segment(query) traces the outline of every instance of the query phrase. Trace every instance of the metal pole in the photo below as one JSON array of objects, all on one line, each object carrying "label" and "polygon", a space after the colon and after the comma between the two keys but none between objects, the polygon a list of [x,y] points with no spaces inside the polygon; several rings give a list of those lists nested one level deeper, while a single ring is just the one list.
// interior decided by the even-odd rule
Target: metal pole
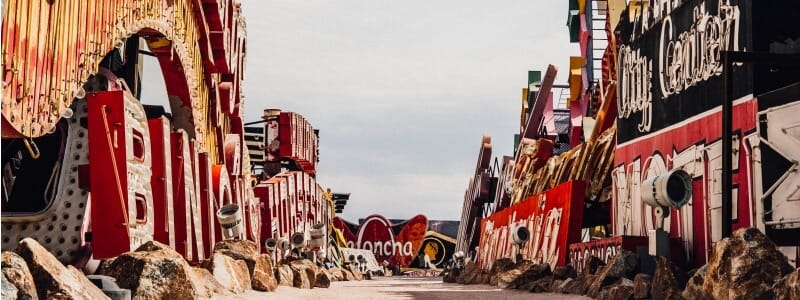
[{"label": "metal pole", "polygon": [[722,238],[730,237],[732,231],[732,146],[732,113],[733,99],[729,99],[732,95],[733,77],[732,63],[729,51],[722,51],[721,56],[723,63],[723,77],[722,114],[722,181],[722,224],[721,228]]}]

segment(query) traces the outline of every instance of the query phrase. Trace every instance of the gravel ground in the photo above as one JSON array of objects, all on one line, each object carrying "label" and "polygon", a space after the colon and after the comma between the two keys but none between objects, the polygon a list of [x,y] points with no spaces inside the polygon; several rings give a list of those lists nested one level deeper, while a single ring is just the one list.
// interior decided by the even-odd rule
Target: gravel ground
[{"label": "gravel ground", "polygon": [[311,289],[299,289],[281,286],[276,291],[271,293],[251,291],[235,297],[224,297],[230,299],[326,299],[431,299],[464,300],[477,299],[490,299],[494,300],[509,299],[545,299],[550,300],[573,299],[591,299],[582,296],[555,294],[537,294],[514,290],[505,290],[487,285],[466,285],[443,283],[441,277],[425,278],[393,277],[377,277],[373,280],[367,281],[333,282],[330,288],[326,289],[319,288]]}]

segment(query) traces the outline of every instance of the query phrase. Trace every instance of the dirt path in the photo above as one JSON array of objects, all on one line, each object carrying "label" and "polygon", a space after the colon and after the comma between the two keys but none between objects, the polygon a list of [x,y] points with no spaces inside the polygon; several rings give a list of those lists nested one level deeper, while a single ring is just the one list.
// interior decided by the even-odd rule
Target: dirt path
[{"label": "dirt path", "polygon": [[460,300],[483,299],[499,300],[504,299],[545,299],[550,300],[573,299],[590,299],[582,296],[555,294],[537,294],[514,290],[504,290],[488,285],[466,285],[442,283],[441,277],[431,278],[377,277],[372,281],[340,282],[333,282],[330,288],[326,289],[317,288],[313,289],[299,289],[281,286],[273,293],[252,292],[239,296],[243,299],[342,299],[435,299]]}]

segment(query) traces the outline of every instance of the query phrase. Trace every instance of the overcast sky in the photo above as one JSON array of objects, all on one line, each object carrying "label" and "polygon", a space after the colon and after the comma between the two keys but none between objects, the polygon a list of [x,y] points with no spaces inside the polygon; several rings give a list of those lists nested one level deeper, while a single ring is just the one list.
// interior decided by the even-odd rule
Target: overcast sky
[{"label": "overcast sky", "polygon": [[451,1],[421,0],[387,1],[364,0],[358,1],[283,1],[241,0],[247,23],[247,62],[244,85],[247,121],[258,120],[266,107],[301,113],[320,131],[320,159],[317,181],[335,191],[353,193],[342,215],[351,222],[377,212],[391,218],[407,218],[421,213],[433,219],[459,220],[468,179],[473,175],[482,134],[491,134],[495,156],[511,154],[514,135],[518,129],[521,89],[527,86],[527,70],[544,70],[549,63],[559,66],[558,82],[565,82],[569,56],[578,54],[577,46],[570,44],[566,23],[568,1]]}]

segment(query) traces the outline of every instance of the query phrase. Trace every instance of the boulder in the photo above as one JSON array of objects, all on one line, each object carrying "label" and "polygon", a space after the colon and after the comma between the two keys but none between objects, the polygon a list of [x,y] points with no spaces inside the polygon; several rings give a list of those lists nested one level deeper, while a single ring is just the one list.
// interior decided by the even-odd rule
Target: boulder
[{"label": "boulder", "polygon": [[356,281],[355,275],[348,269],[340,269],[343,279],[343,281]]},{"label": "boulder", "polygon": [[260,254],[256,260],[251,275],[251,285],[254,290],[263,291],[274,291],[277,287],[277,281],[275,277],[270,256],[266,254]]},{"label": "boulder", "polygon": [[620,285],[612,288],[609,292],[609,298],[615,300],[623,300],[634,299],[633,296],[633,286],[625,285]]},{"label": "boulder", "polygon": [[15,253],[8,251],[4,251],[2,254],[2,272],[8,282],[15,287],[16,292],[14,297],[6,298],[3,299],[9,299],[14,298],[22,300],[33,299],[38,299],[36,288],[33,278],[24,259]]},{"label": "boulder", "polygon": [[252,288],[250,276],[247,265],[243,260],[238,260],[222,254],[215,252],[211,257],[208,262],[204,265],[224,288],[233,293],[238,294],[243,292]]},{"label": "boulder", "polygon": [[489,274],[493,276],[499,273],[505,272],[514,268],[515,264],[514,261],[509,258],[501,258],[496,260],[492,266],[491,270]]},{"label": "boulder", "polygon": [[456,278],[460,275],[460,269],[456,268],[452,269],[446,270],[443,273],[443,282],[448,283],[454,283],[456,282]]},{"label": "boulder", "polygon": [[2,274],[2,288],[0,292],[0,298],[3,299],[18,299],[17,297],[18,293],[18,289],[9,281],[7,279],[5,275],[6,274]]},{"label": "boulder", "polygon": [[787,275],[780,279],[774,284],[773,289],[775,292],[775,299],[800,300],[800,269],[796,269],[795,271]]},{"label": "boulder", "polygon": [[514,268],[505,272],[500,273],[496,275],[496,285],[500,288],[506,289],[509,288],[514,288],[514,281],[524,272],[528,270],[534,264],[529,261],[523,261],[517,264],[516,264]]},{"label": "boulder", "polygon": [[777,250],[775,244],[756,228],[743,228],[735,231],[730,237],[723,239],[716,244],[709,260],[706,274],[703,284],[703,290],[714,299],[754,299],[773,298],[775,292],[772,288],[776,281],[795,270],[789,264],[787,258]]},{"label": "boulder", "polygon": [[348,270],[353,276],[353,277],[355,281],[359,281],[364,280],[364,278],[363,274],[359,269],[354,266],[350,266]]},{"label": "boulder", "polygon": [[686,284],[685,276],[683,276],[679,269],[676,267],[664,257],[660,256],[656,258],[656,271],[652,278],[651,289],[651,294],[654,299],[666,299],[670,300],[675,299],[684,299],[681,295],[683,288]]},{"label": "boulder", "polygon": [[311,261],[307,260],[296,260],[289,263],[291,269],[293,274],[293,286],[297,288],[310,289],[315,286],[316,274],[316,266]]},{"label": "boulder", "polygon": [[344,279],[344,275],[341,269],[336,267],[335,267],[328,270],[327,271],[331,276],[331,281],[343,281]]},{"label": "boulder", "polygon": [[[552,274],[550,264],[543,263],[545,264],[532,264],[527,268],[518,276],[512,281],[511,287],[525,290],[529,290],[533,287],[527,286],[527,285],[545,277]],[[549,286],[549,281],[546,285]]]},{"label": "boulder", "polygon": [[541,278],[534,281],[529,282],[520,287],[520,289],[536,293],[544,293],[551,292],[551,287],[553,283],[554,277],[552,276],[546,276]]},{"label": "boulder", "polygon": [[594,281],[598,275],[587,274],[580,276],[573,280],[569,280],[569,279],[564,282],[563,286],[559,292],[569,294],[583,295],[587,293],[589,287]]},{"label": "boulder", "polygon": [[633,286],[633,299],[646,299],[650,298],[650,293],[652,280],[652,276],[648,274],[640,273],[634,277]]},{"label": "boulder", "polygon": [[278,266],[275,272],[275,276],[279,285],[287,286],[291,287],[293,286],[294,278],[292,269],[288,265],[282,264]]},{"label": "boulder", "polygon": [[331,280],[333,276],[325,269],[320,269],[318,273],[316,275],[315,283],[315,287],[324,288],[329,288],[332,280]]},{"label": "boulder", "polygon": [[573,278],[573,279],[577,277],[577,273],[575,269],[570,265],[568,265],[564,266],[556,267],[552,272],[555,279],[564,280],[568,278]]},{"label": "boulder", "polygon": [[607,264],[602,260],[601,259],[594,256],[589,256],[584,262],[584,264],[582,270],[582,274],[587,274],[589,275],[596,274],[598,270],[599,270]]},{"label": "boulder", "polygon": [[116,258],[109,264],[102,269],[100,274],[115,278],[119,287],[131,290],[134,299],[176,299],[207,298],[220,291],[220,284],[206,270],[191,267],[180,254],[171,249],[167,246],[151,240],[139,247],[136,251],[123,254]]},{"label": "boulder", "polygon": [[687,282],[686,286],[682,292],[682,297],[686,299],[708,299],[712,297],[704,291],[703,287],[704,281],[707,271],[707,265],[705,265],[700,268],[694,271],[690,278]]},{"label": "boulder", "polygon": [[463,284],[467,284],[474,279],[474,278],[480,270],[477,265],[472,262],[473,261],[468,261],[465,265],[463,269],[460,273],[456,278],[456,283]]},{"label": "boulder", "polygon": [[591,284],[586,294],[590,297],[597,298],[602,288],[615,282],[622,278],[632,279],[634,275],[638,272],[638,256],[632,252],[623,250],[610,260],[608,264],[601,268],[597,273],[597,277]]},{"label": "boulder", "polygon": [[26,238],[19,242],[15,252],[24,260],[28,267],[32,277],[36,290],[36,294],[40,298],[53,299],[51,298],[70,299],[109,299],[104,293],[87,279],[82,272],[71,266],[65,266],[56,258],[37,242],[30,238]]},{"label": "boulder", "polygon": [[226,250],[226,253],[230,253],[233,255],[238,255],[244,258],[237,258],[235,259],[253,258],[259,256],[259,251],[258,246],[255,242],[248,240],[224,240],[214,245],[214,252]]},{"label": "boulder", "polygon": [[190,277],[195,284],[198,290],[198,294],[203,295],[226,294],[227,290],[216,279],[211,272],[204,268],[200,267],[191,267],[192,273]]}]

